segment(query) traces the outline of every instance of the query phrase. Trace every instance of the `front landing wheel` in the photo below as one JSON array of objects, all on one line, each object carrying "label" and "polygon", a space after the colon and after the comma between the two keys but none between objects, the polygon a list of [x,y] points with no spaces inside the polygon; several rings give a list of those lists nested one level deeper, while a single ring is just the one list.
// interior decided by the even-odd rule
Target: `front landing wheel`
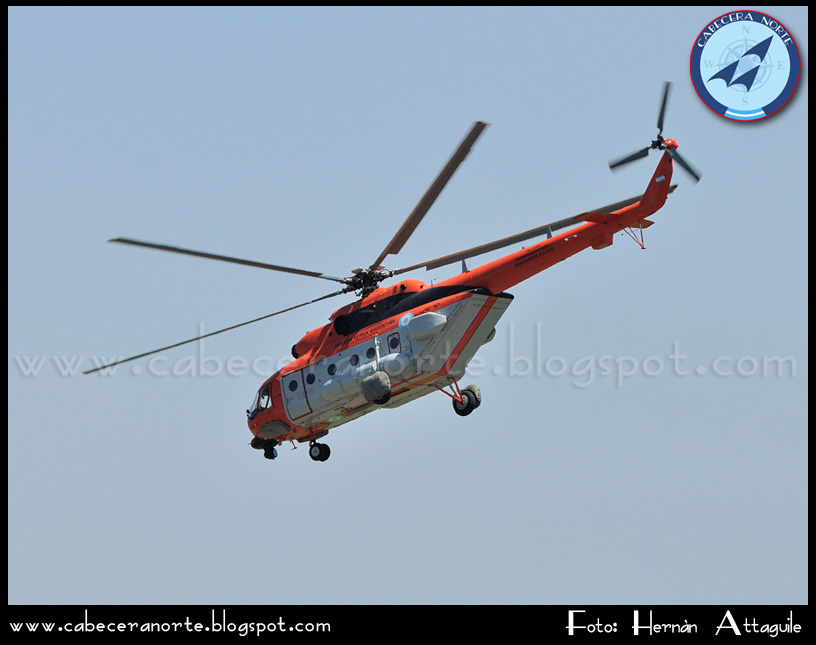
[{"label": "front landing wheel", "polygon": [[309,454],[312,460],[321,462],[326,461],[329,457],[331,453],[329,446],[325,444],[317,443],[312,443],[309,449]]}]

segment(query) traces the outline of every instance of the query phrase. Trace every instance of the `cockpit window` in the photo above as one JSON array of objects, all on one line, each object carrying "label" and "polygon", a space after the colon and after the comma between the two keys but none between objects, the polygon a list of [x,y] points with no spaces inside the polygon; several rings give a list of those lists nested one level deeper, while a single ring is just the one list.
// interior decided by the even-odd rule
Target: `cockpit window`
[{"label": "cockpit window", "polygon": [[255,396],[251,408],[247,410],[247,415],[250,420],[254,419],[258,413],[270,407],[271,407],[271,400],[269,387],[265,386],[258,391]]}]

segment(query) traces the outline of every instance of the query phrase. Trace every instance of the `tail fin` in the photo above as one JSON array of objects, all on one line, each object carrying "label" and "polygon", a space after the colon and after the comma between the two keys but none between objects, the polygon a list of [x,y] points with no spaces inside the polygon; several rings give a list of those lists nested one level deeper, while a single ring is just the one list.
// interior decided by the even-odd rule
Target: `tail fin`
[{"label": "tail fin", "polygon": [[648,215],[656,211],[664,205],[668,195],[676,186],[671,186],[672,171],[673,171],[672,159],[668,152],[664,152],[641,200],[639,205],[649,211],[643,215]]}]

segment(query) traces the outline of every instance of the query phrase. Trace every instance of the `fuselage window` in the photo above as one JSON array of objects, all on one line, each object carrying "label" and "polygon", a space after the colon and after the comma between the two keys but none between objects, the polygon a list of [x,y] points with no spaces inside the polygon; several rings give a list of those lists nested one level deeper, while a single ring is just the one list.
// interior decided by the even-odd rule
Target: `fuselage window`
[{"label": "fuselage window", "polygon": [[355,366],[358,365],[359,361],[359,356],[356,354],[352,354],[349,360],[351,366]]},{"label": "fuselage window", "polygon": [[291,380],[288,386],[289,390],[293,392],[297,390],[298,384],[296,380]]},{"label": "fuselage window", "polygon": [[271,407],[271,400],[269,388],[268,386],[261,389],[258,404],[258,409],[262,410]]},{"label": "fuselage window", "polygon": [[398,348],[399,346],[399,341],[398,337],[395,335],[389,339],[389,344],[391,349],[394,350]]},{"label": "fuselage window", "polygon": [[366,352],[366,356],[368,359],[372,359],[376,356],[376,351],[374,347],[369,347]]},{"label": "fuselage window", "polygon": [[328,366],[327,371],[330,376],[333,376],[336,372],[336,365],[333,363]]},{"label": "fuselage window", "polygon": [[314,373],[309,373],[306,377],[306,383],[310,385],[314,383],[316,377],[315,377]]}]

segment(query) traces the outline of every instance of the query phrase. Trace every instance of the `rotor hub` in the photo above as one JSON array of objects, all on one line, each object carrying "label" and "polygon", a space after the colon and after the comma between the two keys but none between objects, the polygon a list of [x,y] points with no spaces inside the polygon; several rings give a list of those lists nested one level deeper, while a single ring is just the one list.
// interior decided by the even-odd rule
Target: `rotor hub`
[{"label": "rotor hub", "polygon": [[676,150],[678,147],[678,143],[673,139],[668,138],[664,138],[660,132],[654,141],[652,141],[650,148],[652,149],[664,151],[665,150]]},{"label": "rotor hub", "polygon": [[352,291],[359,292],[361,296],[366,296],[378,288],[380,282],[393,276],[393,272],[388,270],[382,269],[375,270],[366,268],[367,269],[355,269],[351,277],[345,278],[348,285],[346,292]]}]

